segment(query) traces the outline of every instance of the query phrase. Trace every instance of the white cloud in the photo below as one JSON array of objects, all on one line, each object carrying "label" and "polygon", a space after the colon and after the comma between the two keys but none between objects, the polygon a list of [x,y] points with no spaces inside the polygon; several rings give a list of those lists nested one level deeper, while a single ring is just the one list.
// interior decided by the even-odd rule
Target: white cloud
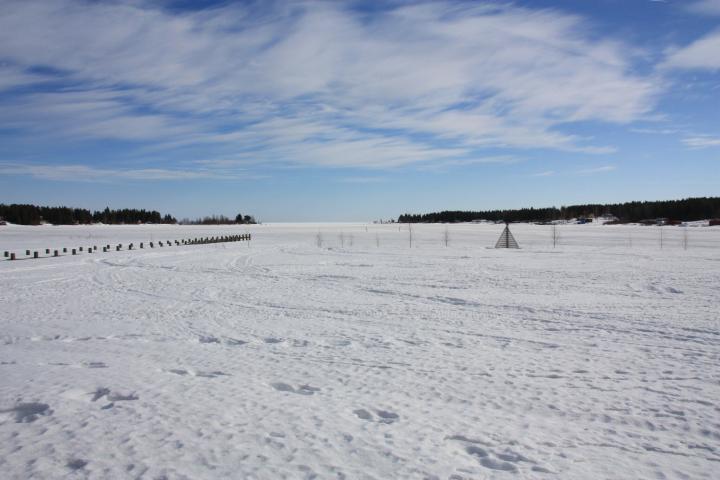
[{"label": "white cloud", "polygon": [[38,179],[51,180],[74,181],[111,182],[118,180],[137,180],[142,181],[165,180],[219,179],[257,178],[255,177],[246,177],[239,173],[222,172],[207,170],[185,170],[152,168],[130,169],[118,169],[89,167],[85,165],[34,165],[6,163],[0,163],[0,175],[28,175]]},{"label": "white cloud", "polygon": [[636,133],[655,135],[670,135],[677,134],[680,130],[673,128],[633,128],[629,131]]},{"label": "white cloud", "polygon": [[717,30],[704,36],[685,47],[673,50],[669,52],[663,66],[664,68],[706,70],[715,71],[720,70],[720,30]]},{"label": "white cloud", "polygon": [[697,135],[693,136],[689,136],[682,139],[682,142],[687,146],[691,148],[698,149],[712,147],[720,147],[720,137],[715,137],[707,135]]},{"label": "white cloud", "polygon": [[700,14],[713,15],[720,15],[720,0],[701,0],[697,1],[691,2],[686,7],[689,11]]},{"label": "white cloud", "polygon": [[337,3],[313,2],[245,6],[234,4],[198,12],[172,13],[145,2],[88,3],[70,0],[38,2],[4,1],[0,25],[0,57],[12,62],[15,70],[0,80],[0,89],[35,82],[23,74],[36,65],[61,71],[67,85],[21,96],[0,104],[0,127],[17,128],[29,135],[53,135],[59,138],[128,140],[166,149],[203,145],[234,161],[384,168],[417,163],[465,161],[484,148],[522,149],[539,148],[602,154],[614,149],[562,131],[565,125],[582,120],[626,124],[649,116],[660,88],[656,80],[633,73],[633,48],[614,40],[590,38],[584,18],[548,10],[534,10],[503,4],[428,3],[400,6],[366,17]]},{"label": "white cloud", "polygon": [[547,171],[545,171],[533,174],[532,176],[537,177],[546,177],[553,176],[557,173],[555,171],[549,170]]},{"label": "white cloud", "polygon": [[617,167],[613,165],[604,165],[606,166],[601,166],[593,168],[583,169],[576,172],[579,175],[590,175],[610,172],[616,170]]},{"label": "white cloud", "polygon": [[489,164],[513,164],[521,162],[522,158],[509,155],[497,155],[493,156],[484,156],[460,159],[437,160],[419,167],[420,170],[435,171],[443,171],[451,168],[464,167],[472,165]]}]

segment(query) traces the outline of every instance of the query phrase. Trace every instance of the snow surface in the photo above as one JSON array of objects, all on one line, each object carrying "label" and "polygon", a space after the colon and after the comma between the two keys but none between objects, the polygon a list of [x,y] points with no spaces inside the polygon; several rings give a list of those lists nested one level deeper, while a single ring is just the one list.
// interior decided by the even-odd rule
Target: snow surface
[{"label": "snow surface", "polygon": [[0,262],[0,470],[2,478],[420,478],[459,479],[719,478],[720,468],[720,228],[664,227],[662,250],[659,227],[576,225],[559,226],[559,247],[552,249],[550,226],[510,225],[522,250],[491,250],[503,225],[450,225],[448,246],[444,246],[444,225],[414,225],[412,250],[407,225],[296,225],[225,227],[140,226],[0,227],[0,251],[11,250],[24,259],[26,249],[74,247],[252,232],[253,242],[173,247]]}]

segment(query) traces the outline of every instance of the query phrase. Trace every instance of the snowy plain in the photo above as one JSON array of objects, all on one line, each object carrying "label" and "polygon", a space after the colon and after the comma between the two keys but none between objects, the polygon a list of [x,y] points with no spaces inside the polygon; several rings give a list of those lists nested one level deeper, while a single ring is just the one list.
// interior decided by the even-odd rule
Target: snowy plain
[{"label": "snowy plain", "polygon": [[134,478],[561,479],[720,478],[720,227],[665,228],[660,227],[561,225],[558,245],[553,249],[550,226],[511,225],[521,250],[492,249],[502,225],[413,225],[411,249],[408,225],[322,224],[280,224],[234,227],[148,226],[0,227],[0,251],[40,250],[60,248],[252,233],[252,242],[183,246],[0,262],[0,477],[4,478]]}]

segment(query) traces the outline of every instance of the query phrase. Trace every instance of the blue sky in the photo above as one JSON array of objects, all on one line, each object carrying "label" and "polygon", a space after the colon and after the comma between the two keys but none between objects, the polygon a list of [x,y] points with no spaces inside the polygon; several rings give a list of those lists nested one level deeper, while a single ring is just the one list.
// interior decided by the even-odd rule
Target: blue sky
[{"label": "blue sky", "polygon": [[350,221],[394,218],[401,213],[459,209],[472,210],[720,195],[720,0],[532,0],[509,2],[289,2],[2,0],[0,15],[0,203],[66,204],[94,209],[132,207],[156,209],[182,218],[213,214],[254,214],[262,221]]}]

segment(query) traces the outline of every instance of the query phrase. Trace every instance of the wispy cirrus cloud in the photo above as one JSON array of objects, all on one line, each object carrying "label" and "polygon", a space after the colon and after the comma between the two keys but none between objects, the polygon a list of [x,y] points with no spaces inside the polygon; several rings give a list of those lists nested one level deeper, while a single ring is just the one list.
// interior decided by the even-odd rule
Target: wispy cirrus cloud
[{"label": "wispy cirrus cloud", "polygon": [[684,47],[676,48],[669,50],[666,59],[660,67],[668,69],[702,70],[715,71],[720,70],[720,30],[715,30]]},{"label": "wispy cirrus cloud", "polygon": [[110,139],[167,152],[187,148],[205,148],[211,157],[233,162],[383,168],[415,164],[463,165],[486,149],[546,149],[598,154],[610,153],[615,149],[566,132],[565,127],[576,122],[630,123],[650,115],[661,87],[655,78],[634,72],[632,48],[615,39],[590,37],[586,19],[554,10],[527,9],[513,4],[437,2],[400,4],[369,15],[350,8],[348,4],[324,2],[235,4],[199,11],[170,11],[151,1],[84,2],[73,0],[38,2],[4,1],[0,27],[0,88],[17,94],[0,97],[0,125],[32,138],[43,137],[65,142]]},{"label": "wispy cirrus cloud", "polygon": [[152,168],[126,169],[99,168],[76,164],[63,165],[39,164],[0,163],[0,175],[25,175],[42,180],[104,182],[110,183],[120,180],[155,181],[177,181],[203,179],[226,180],[246,178],[260,178],[254,175],[244,175],[238,172],[222,172],[193,169],[187,170]]},{"label": "wispy cirrus cloud", "polygon": [[601,166],[589,168],[566,172],[559,172],[552,170],[548,170],[535,173],[530,175],[532,177],[544,177],[567,176],[586,176],[598,174],[607,173],[615,170],[618,168],[614,165],[604,165]]},{"label": "wispy cirrus cloud", "polygon": [[688,136],[682,139],[682,142],[687,146],[694,149],[699,149],[713,147],[720,147],[720,137],[716,137],[708,135],[696,135],[692,136]]},{"label": "wispy cirrus cloud", "polygon": [[689,11],[700,14],[713,16],[720,15],[720,0],[696,0],[688,3],[685,8]]},{"label": "wispy cirrus cloud", "polygon": [[591,175],[612,172],[618,168],[614,165],[604,165],[602,166],[596,167],[578,170],[575,174],[582,175]]}]

